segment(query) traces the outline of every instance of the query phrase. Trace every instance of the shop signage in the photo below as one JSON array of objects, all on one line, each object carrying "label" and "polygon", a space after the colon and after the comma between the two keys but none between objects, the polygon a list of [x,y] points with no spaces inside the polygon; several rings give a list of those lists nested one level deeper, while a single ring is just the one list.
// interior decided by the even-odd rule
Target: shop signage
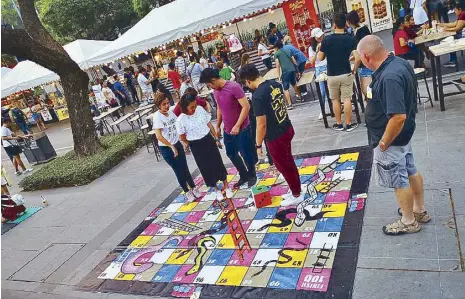
[{"label": "shop signage", "polygon": [[373,33],[388,29],[391,29],[393,25],[392,14],[389,0],[367,0],[368,7],[370,14],[370,19],[372,31]]}]

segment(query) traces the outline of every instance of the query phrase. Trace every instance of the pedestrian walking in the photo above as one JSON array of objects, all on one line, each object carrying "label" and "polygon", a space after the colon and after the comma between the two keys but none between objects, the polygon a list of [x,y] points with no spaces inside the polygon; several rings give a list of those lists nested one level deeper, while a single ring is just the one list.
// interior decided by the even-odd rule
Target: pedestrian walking
[{"label": "pedestrian walking", "polygon": [[271,55],[273,51],[269,49],[268,48],[266,44],[266,40],[264,36],[261,36],[257,37],[256,42],[258,43],[257,47],[258,51],[258,56],[261,57],[263,63],[266,67],[268,71],[272,69],[273,68],[272,63]]},{"label": "pedestrian walking", "polygon": [[181,77],[179,73],[175,70],[175,65],[172,63],[171,63],[167,66],[169,67],[168,74],[167,76],[172,83],[173,88],[178,98],[179,101],[181,97],[180,91],[181,83]]},{"label": "pedestrian walking", "polygon": [[373,149],[373,168],[377,182],[380,186],[394,189],[400,209],[401,219],[383,227],[383,232],[388,235],[396,235],[419,232],[421,228],[419,223],[426,223],[431,219],[424,205],[424,198],[423,179],[416,167],[411,142],[416,126],[415,120],[417,97],[417,83],[414,71],[408,62],[398,57],[390,55],[380,38],[374,35],[369,35],[361,40],[358,46],[358,51],[364,65],[374,71],[373,80],[368,90],[368,98],[366,112],[366,119],[369,144]]},{"label": "pedestrian walking", "polygon": [[214,97],[217,103],[217,131],[219,136],[221,129],[221,125],[224,121],[224,141],[226,149],[226,153],[238,171],[240,176],[239,180],[233,187],[238,188],[247,183],[248,187],[252,187],[257,181],[255,166],[257,162],[257,158],[254,152],[254,147],[248,114],[249,114],[250,107],[242,87],[238,83],[226,80],[220,77],[218,70],[210,69],[206,69],[202,71],[200,82],[207,84],[209,88],[214,89]]},{"label": "pedestrian walking", "polygon": [[[227,198],[231,198],[233,194],[229,187],[227,180],[227,171],[224,165],[218,148],[222,147],[220,140],[211,122],[211,115],[205,111],[202,107],[196,105],[196,98],[193,94],[185,93],[181,99],[181,107],[182,113],[177,120],[176,125],[180,140],[185,144],[186,148],[191,150],[197,165],[207,187],[214,188],[215,191],[206,196],[207,199],[213,199],[224,200],[224,194]],[[218,185],[218,180],[224,182],[220,189]]]},{"label": "pedestrian walking", "polygon": [[[341,99],[344,106],[344,113],[346,125],[345,129],[348,133],[358,127],[358,123],[352,123],[352,103],[354,76],[360,64],[360,59],[356,50],[356,39],[345,32],[346,22],[346,15],[338,12],[334,17],[334,34],[328,36],[323,39],[318,56],[318,60],[323,61],[326,57],[327,61],[327,68],[329,95],[332,100],[334,114],[337,122],[333,125],[333,129],[337,131],[343,131],[344,127],[342,122]],[[352,54],[354,57],[354,71],[351,70],[350,59]]]},{"label": "pedestrian walking", "polygon": [[181,51],[178,51],[176,54],[177,57],[175,61],[175,66],[176,70],[181,76],[185,74],[186,74],[186,64],[185,60]]},{"label": "pedestrian walking", "polygon": [[153,128],[155,131],[161,155],[171,168],[172,168],[181,187],[185,193],[186,198],[188,202],[192,202],[197,198],[201,197],[201,193],[196,186],[189,170],[184,149],[178,137],[176,126],[176,116],[170,109],[170,101],[162,94],[158,94],[155,99],[155,104],[158,109],[153,118]]},{"label": "pedestrian walking", "polygon": [[[15,169],[15,174],[19,176],[23,173],[31,172],[34,169],[30,168],[26,168],[20,156],[22,150],[18,142],[18,141],[23,139],[28,138],[28,135],[24,136],[17,135],[10,130],[12,123],[10,119],[4,118],[2,122],[1,133],[2,144],[5,151],[8,155],[12,157],[12,161]],[[22,170],[21,172],[20,167]]]},{"label": "pedestrian walking", "polygon": [[11,120],[15,122],[19,129],[26,135],[32,132],[29,128],[28,124],[27,123],[27,117],[25,113],[20,109],[16,107],[15,106],[12,110],[11,108],[9,115]]},{"label": "pedestrian walking", "polygon": [[301,190],[301,185],[299,173],[293,157],[291,143],[294,136],[294,130],[288,115],[282,87],[279,83],[273,80],[266,80],[260,76],[258,69],[251,63],[241,68],[240,75],[250,89],[255,90],[253,94],[252,101],[257,123],[256,142],[256,149],[259,157],[263,157],[262,144],[265,141],[276,168],[281,173],[288,184],[290,189],[289,193],[283,196],[283,200],[281,206],[297,205],[304,200],[304,194]]},{"label": "pedestrian walking", "polygon": [[151,82],[147,77],[147,70],[142,67],[139,68],[139,73],[137,79],[137,80],[142,92],[142,95],[141,100],[146,102],[154,99],[151,83]]},{"label": "pedestrian walking", "polygon": [[124,111],[124,107],[128,106],[132,104],[126,89],[120,81],[119,77],[116,73],[113,77],[114,80],[113,87],[115,91],[115,94],[119,101],[119,102],[122,107],[123,111]]},{"label": "pedestrian walking", "polygon": [[136,102],[139,103],[139,99],[137,91],[134,83],[134,79],[132,74],[129,68],[124,68],[124,77],[126,85],[132,97],[132,102]]}]

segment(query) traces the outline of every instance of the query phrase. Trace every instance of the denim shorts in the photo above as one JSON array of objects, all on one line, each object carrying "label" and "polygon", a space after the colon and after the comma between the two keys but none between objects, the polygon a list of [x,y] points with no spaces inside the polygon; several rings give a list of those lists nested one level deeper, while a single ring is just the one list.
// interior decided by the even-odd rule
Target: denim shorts
[{"label": "denim shorts", "polygon": [[296,85],[296,76],[295,71],[293,71],[291,72],[283,73],[282,76],[282,81],[283,89],[285,90],[289,90],[291,84],[292,86]]},{"label": "denim shorts", "polygon": [[417,169],[415,165],[411,142],[404,146],[391,146],[384,152],[380,150],[379,146],[373,150],[373,168],[378,185],[382,187],[391,188],[409,188],[409,177],[417,173]]},{"label": "denim shorts", "polygon": [[358,71],[359,77],[363,78],[364,77],[371,77],[374,72],[374,71],[371,70],[365,67],[362,67],[358,69]]}]

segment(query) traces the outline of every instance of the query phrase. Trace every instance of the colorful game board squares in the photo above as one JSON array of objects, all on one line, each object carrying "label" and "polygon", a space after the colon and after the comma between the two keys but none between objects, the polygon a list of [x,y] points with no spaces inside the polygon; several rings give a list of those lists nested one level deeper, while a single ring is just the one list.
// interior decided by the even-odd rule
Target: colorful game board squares
[{"label": "colorful game board squares", "polygon": [[247,250],[243,251],[243,256],[242,261],[239,256],[239,252],[238,250],[234,250],[234,252],[227,264],[229,266],[250,266],[258,250],[259,249],[250,249],[252,250]]},{"label": "colorful game board squares", "polygon": [[315,220],[311,221],[306,221],[299,227],[294,224],[291,229],[291,232],[299,232],[303,233],[314,232],[316,227],[317,221]]},{"label": "colorful game board squares", "polygon": [[235,245],[231,234],[227,233],[228,234],[225,234],[217,245],[216,248],[225,249],[235,249],[236,247]]},{"label": "colorful game board squares", "polygon": [[276,177],[271,177],[273,178],[268,178],[260,180],[257,185],[260,186],[268,186],[268,187],[273,185],[273,183],[274,185],[277,179]]},{"label": "colorful game board squares", "polygon": [[337,217],[333,218],[327,218],[319,219],[316,226],[316,231],[319,232],[332,232],[341,231],[343,223],[343,217]]},{"label": "colorful game board squares", "polygon": [[297,290],[315,291],[326,292],[327,290],[331,273],[331,269],[322,269],[320,273],[315,273],[313,268],[303,268],[297,284]]},{"label": "colorful game board squares", "polygon": [[341,191],[345,190],[349,191],[351,188],[352,184],[352,180],[345,180],[340,182],[335,186],[335,187],[330,190],[333,191]]},{"label": "colorful game board squares", "polygon": [[279,185],[278,184],[280,185],[287,186],[288,184],[286,180],[284,178],[282,174],[279,174],[277,181],[276,180],[275,185]]},{"label": "colorful game board squares", "polygon": [[117,280],[131,281],[135,278],[135,274],[130,274],[118,273],[120,274],[116,275],[114,279]]},{"label": "colorful game board squares", "polygon": [[155,275],[152,280],[152,282],[171,282],[176,274],[179,270],[182,267],[178,265],[163,265],[160,269]]},{"label": "colorful game board squares", "polygon": [[236,174],[228,174],[227,177],[227,182],[230,182],[235,178]]},{"label": "colorful game board squares", "polygon": [[[290,223],[287,225],[283,227],[277,227],[273,226],[269,227],[268,232],[269,233],[285,233],[290,232],[294,222],[294,219],[290,219]],[[283,223],[281,221],[277,219],[273,219],[272,224],[279,224]]]},{"label": "colorful game board squares", "polygon": [[251,196],[251,192],[250,189],[240,189],[238,190],[237,190],[233,197],[233,199],[238,198],[249,198]]},{"label": "colorful game board squares", "polygon": [[290,232],[288,236],[285,243],[282,247],[285,248],[292,248],[296,249],[309,248],[312,240],[313,234],[312,232]]},{"label": "colorful game board squares", "polygon": [[[186,260],[185,264],[191,265],[195,265],[196,264],[196,260],[197,254],[191,254],[187,260]],[[204,255],[202,259],[203,263],[204,262],[209,258],[213,251],[213,249],[209,250],[207,250]],[[194,251],[197,252],[197,250]]]},{"label": "colorful game board squares", "polygon": [[304,160],[301,166],[303,167],[306,166],[316,165],[320,164],[320,157],[311,157],[313,158],[308,158],[304,159]]},{"label": "colorful game board squares", "polygon": [[217,281],[223,271],[225,267],[226,266],[204,266],[195,279],[194,279],[193,283],[206,284],[216,284]]},{"label": "colorful game board squares", "polygon": [[194,211],[204,211],[209,210],[213,203],[213,201],[201,201],[191,210]]},{"label": "colorful game board squares", "polygon": [[237,169],[234,167],[229,168],[227,169],[227,173],[230,175],[234,175],[238,173]]},{"label": "colorful game board squares", "polygon": [[[178,203],[172,203],[166,207],[162,214],[165,213],[172,213],[177,212],[179,208],[185,204],[180,202]],[[158,219],[161,215],[160,216],[156,218]]]},{"label": "colorful game board squares", "polygon": [[242,281],[248,269],[248,267],[242,266],[226,266],[218,279],[215,285],[235,286],[240,284]]},{"label": "colorful game board squares", "polygon": [[[271,224],[273,220],[271,219],[262,219],[258,220],[253,220],[246,232],[248,235],[249,233],[252,234],[256,233],[258,234],[262,234],[267,232],[269,228],[261,229],[266,225]],[[238,217],[242,219],[241,215]]]},{"label": "colorful game board squares", "polygon": [[166,263],[166,262],[173,253],[176,250],[174,249],[160,249],[150,258],[150,262],[157,264],[162,264]]},{"label": "colorful game board squares", "polygon": [[336,249],[340,234],[340,232],[314,232],[314,233],[311,244],[310,243],[310,248],[315,249],[327,248],[328,249]]},{"label": "colorful game board squares", "polygon": [[180,221],[184,221],[184,220],[187,216],[190,213],[188,212],[175,212],[171,217],[171,219],[175,219]]},{"label": "colorful game board squares", "polygon": [[[273,272],[274,268],[273,266],[270,266],[265,268],[265,269],[262,273],[262,267],[249,267],[249,268],[241,283],[241,286],[254,287],[266,287],[269,280]],[[260,272],[261,272],[260,274],[256,275],[256,274]]]},{"label": "colorful game board squares", "polygon": [[189,212],[193,210],[198,203],[196,202],[192,202],[190,203],[186,203],[179,207],[179,209],[175,212]]},{"label": "colorful game board squares", "polygon": [[134,280],[147,282],[151,282],[156,273],[160,270],[163,265],[159,264],[153,264],[149,269],[143,272],[136,275],[135,274]]},{"label": "colorful game board squares", "polygon": [[263,239],[262,243],[260,244],[260,248],[283,248],[286,242],[288,235],[284,233],[267,233]]},{"label": "colorful game board squares", "polygon": [[173,203],[183,203],[187,200],[186,199],[185,195],[181,195],[181,194],[177,196],[172,202]]},{"label": "colorful game board squares", "polygon": [[354,162],[349,161],[342,163],[338,165],[335,169],[335,171],[353,170],[357,169],[356,168],[357,162]]},{"label": "colorful game board squares", "polygon": [[215,239],[215,242],[206,242],[205,245],[207,249],[212,249],[216,248],[221,241],[224,236],[223,234],[216,234],[211,236]]},{"label": "colorful game board squares", "polygon": [[339,155],[339,157],[338,162],[343,163],[349,161],[354,162],[358,160],[359,154],[358,152],[354,153],[348,153]]},{"label": "colorful game board squares", "polygon": [[267,169],[271,166],[270,165],[269,163],[262,163],[258,165],[257,169],[258,171],[262,171]]},{"label": "colorful game board squares", "polygon": [[156,233],[162,226],[159,225],[155,223],[151,223],[153,224],[148,225],[141,234],[141,236],[154,236]]},{"label": "colorful game board squares", "polygon": [[295,159],[295,163],[297,167],[300,167],[302,164],[304,160],[305,159],[299,158],[297,159]]},{"label": "colorful game board squares", "polygon": [[247,231],[247,230],[250,226],[252,222],[252,220],[241,220],[241,223],[242,229],[245,231],[243,232]]},{"label": "colorful game board squares", "polygon": [[320,166],[324,166],[329,165],[339,160],[340,155],[327,155],[329,156],[324,156],[320,158],[320,163],[319,161],[320,167],[320,168],[324,168]]},{"label": "colorful game board squares", "polygon": [[355,172],[355,170],[345,170],[341,171],[336,171],[334,172],[332,180],[334,181],[337,180],[352,180],[354,176]]},{"label": "colorful game board squares", "polygon": [[146,248],[151,246],[155,246],[160,244],[166,240],[171,236],[168,235],[154,235],[151,240],[145,245]]},{"label": "colorful game board squares", "polygon": [[255,249],[259,247],[263,240],[266,234],[264,233],[255,233],[247,234],[246,232],[246,236],[249,243],[251,247]]},{"label": "colorful game board squares", "polygon": [[223,213],[218,211],[219,212],[216,212],[213,210],[209,211],[206,211],[202,217],[199,221],[200,222],[214,222],[220,219],[223,215]]},{"label": "colorful game board squares", "polygon": [[[279,256],[279,251],[282,249],[258,249],[258,250],[251,264],[252,267],[261,267],[266,263],[269,261],[274,260],[278,260]],[[274,266],[275,264],[276,263],[272,263],[268,265],[270,266]]]},{"label": "colorful game board squares", "polygon": [[[322,268],[332,268],[334,260],[336,250],[327,251],[323,251],[320,249],[309,249],[306,259],[305,258],[304,268],[308,267],[311,268],[315,267]],[[320,269],[315,270],[318,271],[322,269]]]},{"label": "colorful game board squares", "polygon": [[206,211],[192,211],[191,213],[190,211],[184,219],[184,222],[191,223],[195,223],[199,222],[201,218],[202,218]]},{"label": "colorful game board squares", "polygon": [[307,255],[308,249],[290,249],[288,250],[284,250],[282,255],[281,256],[280,255],[278,260],[277,267],[284,268],[302,268],[304,264],[305,259]]},{"label": "colorful game board squares", "polygon": [[193,282],[197,276],[198,274],[198,272],[197,272],[190,274],[186,273],[191,269],[193,265],[183,265],[176,274],[173,278],[172,281],[173,283],[188,284]]},{"label": "colorful game board squares", "polygon": [[240,209],[240,211],[238,213],[239,218],[242,220],[250,220],[254,219],[255,216],[258,210],[254,207],[250,207],[248,208]]},{"label": "colorful game board squares", "polygon": [[267,287],[271,288],[284,289],[295,289],[301,272],[301,268],[283,268],[275,267],[271,276],[268,282]]},{"label": "colorful game board squares", "polygon": [[[213,233],[215,234],[224,234],[228,233],[229,227],[225,224],[223,228],[220,230]],[[212,223],[211,229],[214,230],[219,229],[219,228],[224,225],[219,221]]]},{"label": "colorful game board squares", "polygon": [[282,201],[282,196],[274,196],[272,197],[272,201],[271,205],[266,206],[268,207],[280,207],[280,205]]},{"label": "colorful game board squares", "polygon": [[143,248],[152,238],[152,236],[139,236],[131,242],[128,247],[131,248]]},{"label": "colorful game board squares", "polygon": [[331,191],[327,193],[325,199],[325,204],[345,203],[347,203],[350,195],[350,192],[348,191]]},{"label": "colorful game board squares", "polygon": [[157,236],[167,236],[173,234],[175,231],[176,230],[168,227],[164,227],[164,226],[160,228],[155,234]]},{"label": "colorful game board squares", "polygon": [[180,265],[185,264],[185,263],[193,252],[195,251],[191,249],[176,249],[167,260],[166,263],[167,264],[173,264]]},{"label": "colorful game board squares", "polygon": [[98,277],[98,278],[103,279],[113,279],[120,273],[121,267],[121,263],[112,262],[105,270],[105,271],[101,273]]},{"label": "colorful game board squares", "polygon": [[346,211],[347,205],[347,203],[341,203],[337,204],[324,204],[322,208],[322,211],[326,212],[323,217],[325,218],[334,217],[344,217]]},{"label": "colorful game board squares", "polygon": [[302,175],[313,175],[315,172],[318,166],[316,165],[312,165],[308,166],[305,166],[300,168],[299,170],[299,174]]},{"label": "colorful game board squares", "polygon": [[271,208],[262,208],[258,209],[258,210],[254,217],[254,220],[270,219],[274,219],[276,212],[277,214],[278,208],[279,207],[275,207]]},{"label": "colorful game board squares", "polygon": [[270,190],[270,194],[272,197],[275,196],[281,196],[287,193],[289,189],[289,187],[288,186],[276,185],[277,186],[272,186]]},{"label": "colorful game board squares", "polygon": [[228,263],[235,250],[233,249],[215,249],[208,259],[205,263],[205,265],[212,266],[226,266]]}]

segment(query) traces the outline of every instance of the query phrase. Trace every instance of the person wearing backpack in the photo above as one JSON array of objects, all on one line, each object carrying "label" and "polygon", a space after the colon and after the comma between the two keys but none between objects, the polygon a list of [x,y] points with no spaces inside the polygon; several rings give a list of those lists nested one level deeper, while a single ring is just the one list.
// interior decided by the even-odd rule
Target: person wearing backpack
[{"label": "person wearing backpack", "polygon": [[29,129],[29,128],[27,124],[27,118],[23,111],[22,111],[18,108],[16,107],[11,110],[10,117],[17,125],[20,130],[26,135],[33,132]]}]

